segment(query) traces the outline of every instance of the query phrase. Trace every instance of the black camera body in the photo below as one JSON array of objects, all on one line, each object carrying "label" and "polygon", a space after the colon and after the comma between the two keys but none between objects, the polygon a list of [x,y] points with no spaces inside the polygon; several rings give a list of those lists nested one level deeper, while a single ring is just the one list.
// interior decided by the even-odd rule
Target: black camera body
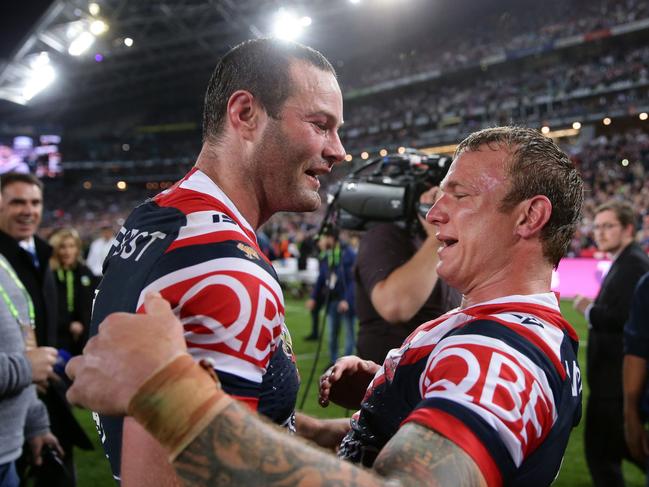
[{"label": "black camera body", "polygon": [[449,168],[451,161],[450,157],[434,154],[429,155],[412,149],[407,149],[401,154],[392,154],[373,160],[348,176],[342,181],[333,203],[338,211],[338,223],[341,228],[352,230],[365,230],[379,222],[403,222],[406,226],[413,227],[417,225],[417,214],[424,216],[430,205],[420,205],[419,198],[424,191],[433,186],[439,185]]}]

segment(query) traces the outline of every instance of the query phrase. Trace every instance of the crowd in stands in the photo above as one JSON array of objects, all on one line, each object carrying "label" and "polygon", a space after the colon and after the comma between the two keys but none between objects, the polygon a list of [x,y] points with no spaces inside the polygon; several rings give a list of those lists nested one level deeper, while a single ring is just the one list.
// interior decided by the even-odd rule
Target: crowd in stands
[{"label": "crowd in stands", "polygon": [[[626,111],[628,106],[649,105],[649,45],[630,50],[620,49],[577,61],[573,58],[540,66],[529,66],[524,69],[514,66],[506,70],[492,69],[475,76],[460,77],[451,83],[443,80],[410,87],[386,96],[378,95],[349,103],[346,110],[346,125],[342,136],[348,151],[363,150],[383,144],[389,146],[398,143],[419,146],[426,143],[444,141],[435,137],[446,137],[445,130],[452,128],[459,134],[455,138],[490,124],[516,122],[538,127],[546,120],[557,118],[572,118],[578,120],[595,113],[610,113],[618,108]],[[537,75],[540,69],[544,76]]]},{"label": "crowd in stands", "polygon": [[342,74],[342,85],[345,90],[375,85],[387,81],[429,72],[444,73],[479,64],[485,59],[494,56],[505,55],[509,52],[533,52],[544,46],[549,46],[558,39],[595,32],[649,17],[649,4],[640,0],[590,1],[565,2],[558,0],[552,0],[545,2],[522,2],[518,5],[512,4],[507,14],[496,11],[481,16],[480,21],[466,24],[457,32],[442,32],[438,34],[432,29],[426,33],[435,41],[421,44],[416,36],[408,42],[396,45],[372,62],[363,57],[362,63],[350,62]]}]

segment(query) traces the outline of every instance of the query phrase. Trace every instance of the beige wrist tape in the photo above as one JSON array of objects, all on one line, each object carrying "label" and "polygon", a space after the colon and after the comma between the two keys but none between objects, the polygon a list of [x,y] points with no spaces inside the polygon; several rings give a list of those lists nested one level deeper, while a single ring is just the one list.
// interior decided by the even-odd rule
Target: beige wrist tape
[{"label": "beige wrist tape", "polygon": [[142,385],[129,403],[128,414],[134,418],[170,452],[169,459],[172,463],[182,451],[233,399],[222,391],[213,371],[208,363],[196,363],[189,354],[183,354],[173,360],[157,372]]}]

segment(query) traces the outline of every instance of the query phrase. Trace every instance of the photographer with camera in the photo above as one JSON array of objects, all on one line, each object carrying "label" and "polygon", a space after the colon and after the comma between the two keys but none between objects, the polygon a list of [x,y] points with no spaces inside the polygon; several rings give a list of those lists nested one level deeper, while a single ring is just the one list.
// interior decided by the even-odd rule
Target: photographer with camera
[{"label": "photographer with camera", "polygon": [[[417,214],[418,223],[411,230],[394,222],[380,224],[367,231],[361,240],[355,271],[357,313],[359,320],[359,331],[357,343],[358,355],[362,358],[381,364],[388,351],[401,345],[406,337],[420,324],[435,318],[460,305],[461,295],[438,277],[437,272],[439,240],[435,236],[435,227]],[[439,195],[439,188],[435,185],[420,195],[419,202],[430,207]]]}]

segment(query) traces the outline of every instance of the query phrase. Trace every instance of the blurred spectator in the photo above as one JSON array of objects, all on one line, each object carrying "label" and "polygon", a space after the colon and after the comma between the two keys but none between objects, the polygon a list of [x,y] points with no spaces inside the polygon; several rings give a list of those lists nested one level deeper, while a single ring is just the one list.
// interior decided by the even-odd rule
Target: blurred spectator
[{"label": "blurred spectator", "polygon": [[327,306],[326,311],[328,319],[330,360],[333,364],[339,356],[339,348],[338,341],[341,322],[345,322],[345,340],[344,355],[354,354],[355,342],[354,285],[352,271],[357,256],[351,247],[339,239],[338,229],[328,226],[323,231],[318,241],[321,250],[319,275],[310,298],[307,302],[307,308],[313,311],[316,307],[318,298],[324,295],[323,304]]},{"label": "blurred spectator", "polygon": [[647,366],[649,358],[649,272],[641,278],[635,290],[629,317],[624,329],[624,359],[623,372],[625,437],[631,456],[641,465],[647,465],[649,453],[649,439],[646,424],[649,417],[649,388],[647,388]]},{"label": "blurred spectator", "polygon": [[103,272],[103,263],[112,245],[113,237],[114,233],[111,225],[105,225],[101,227],[101,235],[90,244],[87,260],[87,265],[95,276],[101,276]]},{"label": "blurred spectator", "polygon": [[29,447],[32,461],[36,466],[42,463],[42,452],[45,445],[52,447],[62,453],[58,440],[50,433],[49,420],[45,406],[37,397],[35,383],[41,383],[46,381],[57,358],[57,350],[50,347],[38,347],[29,339],[30,325],[28,296],[7,260],[0,254],[0,287],[3,297],[0,303],[0,486],[5,487],[18,487],[20,483],[14,462],[21,456],[24,441]]},{"label": "blurred spectator", "polygon": [[589,324],[589,331],[587,351],[587,375],[590,392],[587,405],[584,443],[587,462],[595,487],[624,486],[621,466],[623,457],[632,460],[625,442],[623,426],[623,399],[622,376],[623,350],[623,329],[629,313],[634,288],[642,275],[649,271],[649,258],[634,241],[635,217],[632,207],[627,203],[612,201],[597,208],[594,219],[595,239],[599,250],[610,254],[613,261],[594,302],[582,296],[576,296],[573,303],[575,308],[585,316]]},{"label": "blurred spectator", "polygon": [[[43,202],[42,183],[31,174],[8,173],[1,177],[0,230],[0,252],[9,262],[27,291],[33,303],[33,320],[35,324],[36,338],[38,346],[52,346],[56,344],[57,336],[57,298],[55,281],[49,265],[52,249],[48,244],[35,235],[41,220]],[[65,454],[64,463],[68,471],[74,474],[73,445],[91,449],[92,445],[73,415],[65,398],[65,387],[63,379],[54,371],[41,398],[47,407],[50,418],[52,432],[59,440]],[[53,479],[40,479],[36,481],[37,486],[44,485],[53,485]],[[23,453],[21,464],[26,465],[29,461]]]},{"label": "blurred spectator", "polygon": [[53,253],[50,262],[56,279],[58,295],[58,315],[57,348],[66,350],[72,355],[80,354],[87,341],[95,289],[99,280],[81,260],[81,241],[75,229],[61,229],[52,235],[49,242],[53,249]]}]

